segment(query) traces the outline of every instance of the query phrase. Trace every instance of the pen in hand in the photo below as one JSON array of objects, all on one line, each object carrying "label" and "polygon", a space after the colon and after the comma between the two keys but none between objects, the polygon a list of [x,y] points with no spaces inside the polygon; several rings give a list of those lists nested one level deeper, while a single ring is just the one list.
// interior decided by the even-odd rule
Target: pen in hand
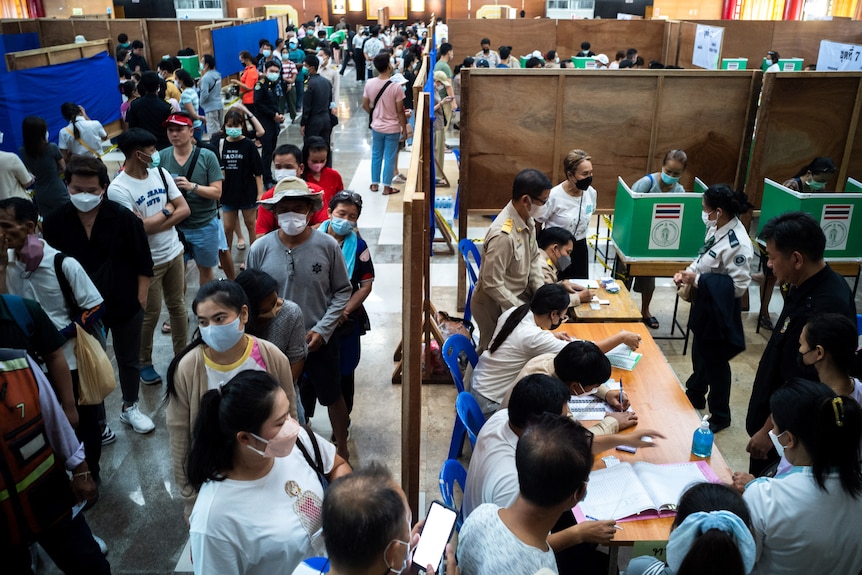
[{"label": "pen in hand", "polygon": [[622,378],[620,378],[620,393],[619,398],[620,408],[620,412],[625,411],[624,403],[624,399],[623,384]]},{"label": "pen in hand", "polygon": [[[600,520],[592,516],[586,515],[585,518],[591,521],[600,521]],[[614,528],[618,530],[623,530],[623,528],[617,525],[613,525]]]}]

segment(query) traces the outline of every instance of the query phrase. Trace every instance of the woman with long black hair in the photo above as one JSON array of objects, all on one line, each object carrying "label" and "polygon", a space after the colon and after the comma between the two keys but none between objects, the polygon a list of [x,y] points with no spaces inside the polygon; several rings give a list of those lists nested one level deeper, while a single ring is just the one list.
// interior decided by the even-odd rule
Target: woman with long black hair
[{"label": "woman with long black hair", "polygon": [[37,116],[29,116],[24,118],[22,125],[23,144],[19,149],[18,154],[28,170],[35,177],[34,192],[34,201],[43,219],[51,212],[69,202],[69,194],[60,176],[65,169],[65,163],[62,154],[57,145],[48,141],[48,128],[44,119]]},{"label": "woman with long black hair", "polygon": [[101,142],[107,138],[107,134],[102,126],[98,121],[92,120],[88,117],[83,107],[73,102],[66,102],[61,105],[61,114],[70,123],[60,131],[58,138],[59,142],[58,146],[67,162],[72,155],[81,155],[99,158],[101,154]]}]

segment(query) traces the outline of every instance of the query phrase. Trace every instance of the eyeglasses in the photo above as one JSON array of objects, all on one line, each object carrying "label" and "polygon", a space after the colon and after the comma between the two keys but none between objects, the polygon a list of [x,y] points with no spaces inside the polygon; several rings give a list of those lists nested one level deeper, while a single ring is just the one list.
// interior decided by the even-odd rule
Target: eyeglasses
[{"label": "eyeglasses", "polygon": [[539,198],[535,198],[531,196],[529,196],[532,203],[535,203],[536,205],[543,206],[548,202],[549,198],[542,200]]},{"label": "eyeglasses", "polygon": [[360,194],[356,192],[348,190],[343,190],[334,195],[331,202],[337,203],[340,201],[348,201],[356,204],[358,208],[362,209],[362,198]]}]

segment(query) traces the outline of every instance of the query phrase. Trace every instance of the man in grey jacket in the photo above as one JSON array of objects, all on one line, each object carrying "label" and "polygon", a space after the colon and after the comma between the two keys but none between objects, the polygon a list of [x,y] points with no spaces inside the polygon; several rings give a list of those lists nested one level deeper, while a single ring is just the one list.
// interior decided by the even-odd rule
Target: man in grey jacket
[{"label": "man in grey jacket", "polygon": [[221,74],[215,69],[216,63],[213,55],[209,54],[204,54],[201,63],[202,76],[200,80],[200,107],[205,111],[207,132],[210,136],[215,133],[220,131],[222,127],[224,108],[221,92]]}]

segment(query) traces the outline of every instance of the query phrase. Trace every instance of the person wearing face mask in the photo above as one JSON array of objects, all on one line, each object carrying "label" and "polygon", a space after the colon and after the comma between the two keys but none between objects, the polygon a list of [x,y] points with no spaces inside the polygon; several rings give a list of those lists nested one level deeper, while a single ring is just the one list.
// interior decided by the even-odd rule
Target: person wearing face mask
[{"label": "person wearing face mask", "polygon": [[[79,389],[79,380],[75,353],[76,325],[92,331],[100,331],[97,326],[105,310],[102,297],[80,264],[73,258],[67,257],[36,235],[38,216],[34,203],[20,198],[8,198],[0,201],[0,230],[4,244],[0,259],[0,293],[10,293],[37,302],[50,320],[55,332],[59,332],[65,342],[60,349],[32,349],[44,356],[50,379],[59,392],[58,396],[66,400],[62,402],[72,413],[77,412],[77,419],[72,418],[78,439],[84,442],[88,466],[94,480],[98,481],[100,469],[99,461],[102,447],[99,419],[104,405],[75,405]],[[56,361],[58,354],[63,356],[68,367],[60,369]],[[6,249],[14,250],[15,260],[7,261]],[[6,340],[2,347],[22,347]],[[67,301],[66,292],[72,297]],[[68,382],[68,390],[62,387]]]},{"label": "person wearing face mask", "polygon": [[188,459],[189,482],[199,494],[190,518],[191,551],[196,574],[259,575],[275,573],[290,573],[308,556],[325,554],[320,515],[326,483],[352,472],[349,464],[337,455],[333,445],[300,425],[291,414],[292,403],[272,375],[255,371],[246,371],[204,394],[195,424],[195,433]]},{"label": "person wearing face mask", "polygon": [[746,487],[743,497],[751,513],[751,524],[756,544],[756,562],[752,574],[797,573],[858,573],[862,568],[862,548],[859,544],[857,530],[847,528],[857,524],[862,510],[862,475],[858,453],[862,424],[859,404],[850,396],[839,396],[824,384],[802,379],[792,379],[773,394],[770,404],[773,415],[773,427],[769,433],[770,441],[794,467],[785,475],[773,478],[760,477]]},{"label": "person wearing face mask", "polygon": [[[330,149],[326,142],[320,137],[312,137],[307,139],[303,148],[303,159],[302,164],[305,168],[302,173],[302,178],[319,188],[323,191],[323,200],[324,206],[328,206],[333,197],[345,187],[340,173],[328,166]],[[312,218],[311,225],[317,226],[329,218],[325,208],[321,208]]]},{"label": "person wearing face mask", "polygon": [[[511,308],[502,314],[499,320],[490,345],[480,356],[472,375],[471,391],[486,417],[498,410],[505,397],[515,382],[513,374],[517,374],[529,360],[539,355],[549,353],[557,354],[573,339],[565,333],[552,333],[565,321],[570,299],[566,289],[556,284],[548,284],[540,287],[530,303]],[[605,353],[623,342],[634,350],[640,345],[640,337],[632,332],[621,331],[615,335],[595,344]]]},{"label": "person wearing face mask", "polygon": [[569,267],[562,270],[561,278],[589,278],[587,233],[592,215],[596,208],[597,192],[592,186],[593,176],[593,168],[590,156],[584,150],[574,149],[569,152],[565,158],[563,164],[566,180],[551,189],[545,212],[537,221],[548,226],[558,226],[568,230],[573,234],[575,242],[571,255],[571,263]]},{"label": "person wearing face mask", "polygon": [[239,231],[239,217],[241,213],[249,237],[248,244],[253,243],[256,238],[256,203],[261,197],[263,190],[263,183],[261,158],[252,140],[245,137],[243,132],[245,124],[241,113],[232,109],[225,114],[225,138],[218,138],[216,145],[217,154],[224,174],[223,188],[221,198],[224,230],[229,252],[232,246],[234,233]]},{"label": "person wearing face mask", "polygon": [[188,322],[185,301],[185,268],[183,255],[184,249],[175,227],[191,214],[189,206],[170,173],[160,167],[160,156],[155,147],[156,139],[146,130],[134,128],[118,137],[118,146],[125,156],[124,170],[108,186],[108,197],[127,208],[143,221],[154,263],[153,276],[148,293],[142,330],[140,357],[142,382],[148,385],[161,383],[161,377],[153,366],[152,352],[154,331],[159,319],[163,299],[169,313],[173,352],[178,354],[187,344]]},{"label": "person wearing face mask", "polygon": [[265,64],[265,74],[255,86],[254,91],[254,115],[258,118],[265,132],[260,138],[261,146],[261,159],[263,174],[263,182],[265,187],[269,187],[274,184],[271,169],[272,156],[284,117],[278,110],[278,92],[282,76],[282,70],[281,63],[269,59]]},{"label": "person wearing face mask", "polygon": [[337,104],[340,102],[340,76],[336,68],[332,63],[332,48],[328,47],[323,47],[318,49],[317,55],[320,62],[319,75],[329,81],[332,86],[332,100],[336,105],[332,110],[333,114],[337,112]]},{"label": "person wearing face mask", "polygon": [[261,39],[259,42],[259,52],[256,56],[256,64],[260,75],[263,76],[266,72],[266,63],[271,60],[277,61],[280,66],[281,61],[280,61],[279,54],[274,53],[272,43],[266,39]]},{"label": "person wearing face mask", "polygon": [[370,321],[363,304],[371,292],[374,279],[374,269],[370,251],[366,242],[360,235],[357,229],[357,222],[362,210],[362,198],[358,193],[347,190],[339,191],[329,202],[328,210],[329,219],[323,222],[319,229],[335,238],[341,247],[352,286],[353,292],[339,322],[341,373],[341,387],[349,415],[352,411],[355,387],[355,370],[359,363],[361,355],[360,339],[370,328]]},{"label": "person wearing face mask", "polygon": [[[687,156],[683,150],[670,150],[665,154],[660,172],[651,173],[636,181],[631,187],[633,193],[685,193],[684,187],[679,184],[679,180],[687,165]],[[644,323],[651,329],[658,329],[660,325],[658,320],[651,314],[650,305],[655,289],[655,277],[638,276],[633,280],[632,290],[642,294],[641,311]]]},{"label": "person wearing face mask", "polygon": [[746,348],[741,316],[741,297],[747,292],[750,281],[750,260],[753,256],[752,245],[745,225],[738,218],[753,208],[744,192],[736,192],[726,185],[711,185],[702,195],[703,220],[707,230],[704,244],[695,260],[686,269],[675,274],[673,280],[677,287],[688,285],[698,289],[691,299],[692,305],[688,326],[693,334],[691,353],[693,372],[686,382],[686,395],[696,409],[704,409],[708,403],[710,414],[709,425],[714,434],[731,425],[730,392],[732,378],[729,361]]},{"label": "person wearing face mask", "polygon": [[202,398],[209,391],[223,386],[239,373],[250,371],[265,371],[278,382],[286,397],[291,401],[290,410],[291,418],[303,419],[298,409],[290,364],[285,356],[274,344],[245,333],[249,312],[248,298],[242,288],[234,282],[224,280],[210,282],[201,287],[192,303],[192,309],[198,320],[198,332],[192,343],[173,358],[168,370],[165,398],[167,403],[166,420],[169,433],[174,474],[185,505],[184,509],[187,520],[194,503],[195,493],[185,466],[193,436],[192,431],[200,412]]},{"label": "person wearing face mask", "polygon": [[746,448],[750,455],[749,472],[757,476],[763,474],[779,460],[767,433],[773,428],[773,420],[770,414],[770,397],[786,381],[795,377],[812,379],[816,376],[813,367],[797,363],[800,333],[811,316],[822,313],[837,313],[856,323],[856,311],[854,297],[846,281],[823,260],[826,239],[818,221],[810,215],[802,212],[788,212],[769,220],[761,230],[759,240],[765,242],[769,265],[779,282],[785,282],[790,286],[780,315],[759,363],[752,387],[746,419],[746,430],[751,438]]},{"label": "person wearing face mask", "polygon": [[[595,343],[588,341],[574,341],[569,343],[557,354],[550,353],[537,356],[529,361],[513,380],[519,382],[528,375],[541,374],[556,378],[564,382],[573,396],[593,396],[606,402],[614,411],[607,414],[603,420],[588,429],[595,435],[613,434],[636,425],[638,418],[634,411],[625,411],[631,407],[627,396],[622,393],[622,403],[620,390],[611,390],[605,384],[611,376],[611,365],[608,359]],[[512,391],[511,389],[502,403],[500,408],[507,408]]]},{"label": "person wearing face mask", "polygon": [[500,57],[498,53],[491,49],[491,41],[487,38],[483,38],[480,43],[481,47],[480,51],[476,53],[475,58],[476,60],[483,59],[487,61],[490,68],[496,68],[500,61]]},{"label": "person wearing face mask", "polygon": [[544,215],[544,206],[550,194],[551,181],[539,170],[528,169],[520,172],[514,179],[512,198],[491,224],[484,239],[484,252],[478,278],[471,301],[471,310],[480,330],[479,349],[485,349],[490,342],[500,315],[506,310],[531,300],[536,291],[545,283],[542,270],[544,257],[536,242],[534,217]]},{"label": "person wearing face mask", "polygon": [[544,251],[547,256],[542,268],[545,284],[558,284],[564,287],[570,294],[571,307],[576,307],[591,300],[593,293],[582,286],[561,278],[560,274],[571,266],[571,255],[574,244],[574,236],[567,230],[561,227],[549,227],[544,229],[539,233],[537,241],[539,248]]},{"label": "person wearing face mask", "polygon": [[251,269],[242,272],[237,276],[236,281],[249,297],[249,318],[245,331],[250,335],[258,337],[276,345],[288,358],[294,382],[299,382],[308,351],[302,311],[294,302],[280,298],[277,292],[277,283],[271,276],[259,270]]},{"label": "person wearing face mask", "polygon": [[400,191],[391,185],[397,170],[398,143],[407,136],[407,118],[404,106],[405,92],[392,77],[393,71],[388,53],[381,53],[374,57],[373,63],[378,73],[377,77],[368,80],[363,93],[363,109],[371,115],[369,124],[372,134],[371,191],[378,192],[381,182],[384,186],[383,195],[389,195]]},{"label": "person wearing face mask", "polygon": [[[290,144],[283,144],[276,149],[273,156],[273,174],[276,182],[289,177],[304,177],[305,171],[305,166],[303,162],[303,152],[297,146]],[[256,235],[261,236],[279,229],[279,223],[274,213],[269,209],[264,201],[273,198],[275,187],[267,191],[261,196],[257,209]],[[323,189],[312,180],[305,180],[309,190],[315,193],[323,193]]]},{"label": "person wearing face mask", "polygon": [[[329,145],[333,126],[332,121],[332,110],[334,105],[333,94],[333,85],[318,73],[319,65],[318,57],[314,53],[306,56],[304,64],[308,75],[307,85],[303,97],[303,110],[300,122],[300,133],[303,137],[304,143],[308,142],[311,137],[317,136],[321,138]],[[332,160],[330,157],[327,164],[331,165]]]},{"label": "person wearing face mask", "polygon": [[141,97],[135,100],[130,105],[125,118],[129,128],[141,128],[151,133],[157,140],[156,148],[160,150],[171,146],[163,123],[172,112],[172,106],[158,96],[160,79],[157,73],[152,71],[147,71],[142,74],[138,87]]},{"label": "person wearing face mask", "polygon": [[[43,236],[46,243],[79,262],[104,299],[105,312],[102,318],[105,329],[111,333],[113,350],[116,360],[123,407],[120,419],[130,424],[136,432],[145,433],[154,430],[152,420],[140,411],[137,404],[140,384],[139,356],[144,308],[147,303],[150,279],[153,275],[153,262],[143,221],[126,208],[105,196],[110,181],[106,167],[100,159],[74,156],[66,166],[65,179],[69,186],[70,202],[50,214],[43,222]],[[113,434],[106,428],[108,437]]]},{"label": "person wearing face mask", "polygon": [[341,392],[339,343],[336,329],[350,298],[352,291],[343,255],[335,238],[309,226],[313,213],[322,207],[322,193],[312,193],[301,178],[288,177],[283,179],[276,185],[273,197],[261,202],[273,211],[279,225],[278,231],[264,236],[251,245],[247,267],[264,271],[277,280],[279,297],[295,302],[302,309],[309,352],[300,384],[303,406],[310,418],[314,412],[316,399],[327,408],[340,455],[345,459],[349,458],[347,439],[348,418],[345,400]]},{"label": "person wearing face mask", "polygon": [[[831,158],[825,157],[817,157],[804,167],[792,178],[786,181],[782,185],[794,191],[802,193],[819,193],[824,191],[828,182],[833,178],[837,170]],[[776,279],[770,268],[766,265],[767,257],[762,245],[758,244],[762,272],[753,275],[753,280],[762,285],[761,294],[761,300],[758,323],[760,327],[772,331],[774,327],[770,315],[769,308],[776,283]]]},{"label": "person wearing face mask", "polygon": [[[850,374],[855,357],[857,342],[857,328],[854,322],[839,314],[825,313],[812,317],[806,324],[799,337],[799,347],[796,359],[800,366],[812,366],[816,369],[817,379],[828,386],[838,395],[851,397],[858,402],[862,402],[862,383]],[[734,486],[742,493],[749,482],[755,479],[753,475],[736,471],[733,475]],[[792,466],[783,454],[773,476],[779,476],[791,471]],[[858,452],[862,455],[862,443]]]},{"label": "person wearing face mask", "polygon": [[[421,523],[411,528],[412,516],[405,494],[386,467],[378,462],[372,462],[362,468],[333,482],[324,496],[321,519],[331,575],[379,575],[383,573],[411,573],[412,551],[419,543]],[[459,575],[451,547],[447,546],[447,575]],[[433,565],[424,566],[427,574],[434,575]]]}]

